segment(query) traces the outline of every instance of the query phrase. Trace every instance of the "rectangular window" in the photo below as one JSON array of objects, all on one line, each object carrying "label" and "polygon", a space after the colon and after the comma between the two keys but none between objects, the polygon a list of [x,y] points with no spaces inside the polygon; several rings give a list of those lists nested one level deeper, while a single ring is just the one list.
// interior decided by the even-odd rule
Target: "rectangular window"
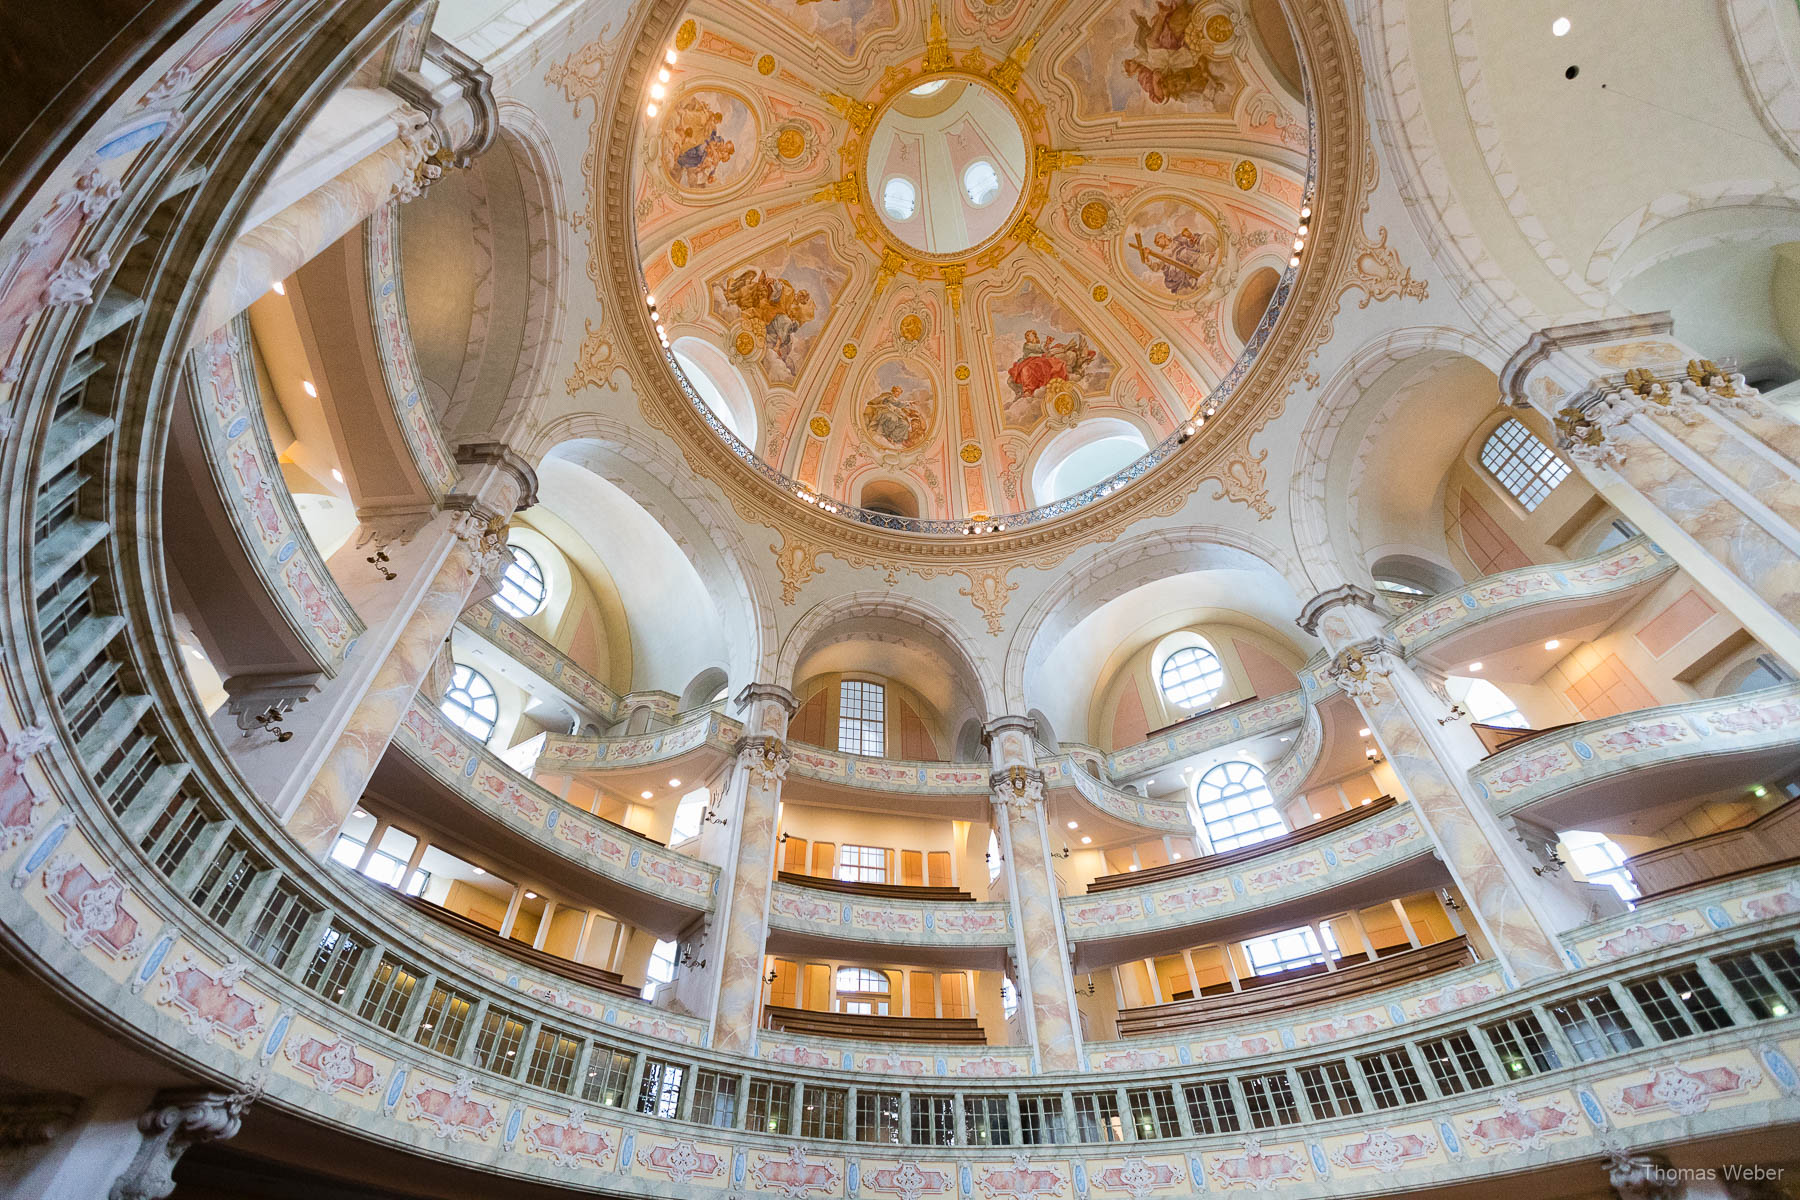
[{"label": "rectangular window", "polygon": [[306,926],[321,911],[306,901],[296,889],[284,882],[276,887],[265,902],[246,940],[250,952],[279,970],[285,968]]},{"label": "rectangular window", "polygon": [[992,1095],[971,1095],[964,1097],[963,1107],[968,1144],[972,1146],[1006,1146],[1012,1143],[1010,1118],[1006,1096]]},{"label": "rectangular window", "polygon": [[303,986],[337,1004],[345,1004],[347,990],[366,948],[358,936],[333,923],[317,945],[302,980]]},{"label": "rectangular window", "polygon": [[840,846],[837,867],[837,879],[855,882],[887,883],[886,852],[884,848],[846,844]]},{"label": "rectangular window", "polygon": [[1024,1095],[1019,1097],[1021,1136],[1022,1143],[1029,1145],[1065,1145],[1069,1140],[1062,1097],[1054,1094],[1040,1095]]},{"label": "rectangular window", "polygon": [[739,1076],[704,1069],[695,1071],[689,1119],[697,1123],[724,1128],[733,1128],[736,1122],[739,1082]]},{"label": "rectangular window", "polygon": [[1611,993],[1603,991],[1550,1006],[1550,1011],[1569,1038],[1579,1060],[1584,1062],[1639,1048],[1643,1044]]},{"label": "rectangular window", "polygon": [[623,1107],[630,1076],[635,1060],[635,1054],[597,1045],[594,1049],[583,1084],[582,1097],[586,1101],[608,1107]]},{"label": "rectangular window", "polygon": [[1561,1066],[1560,1059],[1536,1016],[1530,1012],[1482,1027],[1509,1078],[1521,1078],[1537,1073],[1556,1069]]},{"label": "rectangular window", "polygon": [[1228,1083],[1222,1079],[1187,1085],[1184,1089],[1184,1097],[1195,1132],[1201,1134],[1234,1133],[1240,1131],[1240,1123]]},{"label": "rectangular window", "polygon": [[1326,952],[1334,959],[1341,957],[1328,925],[1323,927],[1326,943],[1322,949],[1311,927],[1301,927],[1249,940],[1242,944],[1254,975],[1261,976],[1313,965],[1324,965]]},{"label": "rectangular window", "polygon": [[858,1090],[856,1106],[856,1140],[867,1143],[902,1144],[900,1093]]},{"label": "rectangular window", "polygon": [[1314,1119],[1321,1120],[1342,1116],[1359,1115],[1362,1111],[1362,1104],[1346,1065],[1341,1059],[1300,1068],[1298,1073]]},{"label": "rectangular window", "polygon": [[638,1113],[672,1119],[679,1118],[687,1074],[687,1067],[649,1058],[645,1065],[637,1106]]},{"label": "rectangular window", "polygon": [[227,924],[246,892],[265,866],[252,852],[247,842],[236,834],[231,834],[210,862],[190,894],[190,899],[205,910],[209,918],[216,923]]},{"label": "rectangular window", "polygon": [[1298,1122],[1300,1115],[1285,1071],[1246,1076],[1241,1079],[1246,1104],[1253,1129],[1265,1129]]},{"label": "rectangular window", "polygon": [[1166,1087],[1132,1089],[1126,1092],[1136,1138],[1142,1140],[1178,1137],[1181,1133],[1172,1090]]},{"label": "rectangular window", "polygon": [[1733,1022],[1728,1012],[1695,967],[1689,965],[1659,976],[1630,983],[1627,988],[1649,1019],[1659,1039],[1665,1041],[1730,1027]]},{"label": "rectangular window", "polygon": [[1441,1093],[1447,1096],[1458,1095],[1465,1091],[1489,1087],[1492,1083],[1491,1074],[1482,1059],[1472,1037],[1467,1032],[1459,1032],[1448,1036],[1420,1043],[1420,1050]]},{"label": "rectangular window", "polygon": [[910,1098],[910,1141],[915,1145],[953,1146],[956,1141],[956,1122],[952,1098],[944,1095],[929,1095],[913,1094]]},{"label": "rectangular window", "polygon": [[754,1132],[785,1135],[790,1131],[792,1121],[793,1085],[782,1080],[752,1079],[748,1088],[746,1130]]},{"label": "rectangular window", "polygon": [[460,1051],[462,1038],[473,1006],[473,999],[437,982],[430,991],[415,1039],[419,1045],[450,1057],[456,1057]]},{"label": "rectangular window", "polygon": [[1789,996],[1784,996],[1778,981],[1792,991],[1800,988],[1800,955],[1791,947],[1773,947],[1720,960],[1718,964],[1725,977],[1756,1021],[1786,1016],[1792,1011]]},{"label": "rectangular window", "polygon": [[801,1120],[801,1136],[841,1141],[845,1139],[846,1116],[848,1092],[844,1089],[808,1085],[804,1087]]},{"label": "rectangular window", "polygon": [[475,1067],[510,1077],[515,1072],[518,1062],[518,1052],[526,1031],[526,1023],[522,1018],[497,1008],[490,1008],[484,1015],[476,1040],[473,1059]]},{"label": "rectangular window", "polygon": [[526,1082],[530,1085],[558,1092],[567,1092],[572,1081],[583,1043],[571,1035],[549,1027],[540,1027],[535,1039],[526,1075]]},{"label": "rectangular window", "polygon": [[1077,1131],[1080,1141],[1088,1143],[1109,1142],[1121,1142],[1125,1140],[1123,1123],[1116,1094],[1110,1091],[1074,1093],[1073,1100]]},{"label": "rectangular window", "polygon": [[384,955],[377,967],[359,1009],[359,1015],[364,1019],[373,1021],[389,1032],[399,1032],[403,1024],[407,1005],[418,982],[418,972],[390,955]]},{"label": "rectangular window", "polygon": [[222,818],[212,806],[183,792],[173,797],[140,839],[140,847],[151,856],[157,869],[166,876],[178,869],[205,829]]},{"label": "rectangular window", "polygon": [[840,753],[885,757],[885,689],[881,684],[856,680],[845,680],[840,683],[838,749]]},{"label": "rectangular window", "polygon": [[1395,1048],[1357,1059],[1377,1108],[1384,1109],[1426,1100],[1425,1089],[1404,1047]]}]

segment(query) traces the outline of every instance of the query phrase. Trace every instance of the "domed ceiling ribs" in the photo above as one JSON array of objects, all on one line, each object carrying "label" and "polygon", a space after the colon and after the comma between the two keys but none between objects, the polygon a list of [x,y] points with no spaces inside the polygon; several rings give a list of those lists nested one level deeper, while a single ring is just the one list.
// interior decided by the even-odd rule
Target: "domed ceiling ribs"
[{"label": "domed ceiling ribs", "polygon": [[[671,42],[679,54],[654,117],[641,123],[630,185],[642,273],[672,340],[698,337],[726,353],[760,408],[755,450],[782,474],[821,495],[855,505],[870,481],[899,482],[917,497],[922,518],[998,517],[1046,501],[1030,494],[1031,463],[1054,434],[1094,415],[1126,420],[1153,446],[1201,411],[1244,348],[1229,308],[1243,282],[1262,266],[1285,270],[1305,197],[1307,121],[1228,0],[1071,0],[1037,5],[956,0],[943,10],[922,0],[698,0],[682,11]],[[1004,161],[1020,134],[1025,161]]]}]

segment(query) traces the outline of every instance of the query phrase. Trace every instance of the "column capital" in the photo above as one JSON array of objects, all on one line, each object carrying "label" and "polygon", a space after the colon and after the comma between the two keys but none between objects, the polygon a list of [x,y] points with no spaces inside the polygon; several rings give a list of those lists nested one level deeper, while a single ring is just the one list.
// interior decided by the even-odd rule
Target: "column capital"
[{"label": "column capital", "polygon": [[1609,1184],[1622,1200],[1677,1200],[1686,1190],[1676,1178],[1667,1157],[1659,1153],[1634,1149],[1609,1139],[1603,1164],[1606,1170]]},{"label": "column capital", "polygon": [[[1669,311],[1622,316],[1549,327],[1534,332],[1522,347],[1511,356],[1501,370],[1499,384],[1504,401],[1515,407],[1531,407],[1530,383],[1539,370],[1561,355],[1582,347],[1630,339],[1669,337],[1673,331],[1673,320]],[[1601,373],[1589,367],[1591,374]]]},{"label": "column capital", "polygon": [[784,781],[791,756],[783,740],[776,736],[760,735],[743,738],[737,745],[737,761],[740,767],[750,771],[757,777],[757,781],[766,787]]},{"label": "column capital", "polygon": [[1395,666],[1401,661],[1400,647],[1389,638],[1373,637],[1341,647],[1326,668],[1326,674],[1346,696],[1378,706],[1380,699],[1375,693],[1375,681],[1392,675]]},{"label": "column capital", "polygon": [[1009,817],[1023,818],[1042,805],[1045,797],[1045,779],[1043,771],[1015,764],[990,773],[990,792],[994,805],[1004,808]]},{"label": "column capital", "polygon": [[1003,767],[1016,763],[1031,764],[1036,760],[1033,745],[1037,732],[1037,723],[1031,716],[1003,715],[985,722],[981,732],[982,744],[988,749],[995,765]]},{"label": "column capital", "polygon": [[538,476],[528,460],[502,442],[467,442],[458,445],[455,452],[456,463],[463,466],[480,465],[490,466],[511,477],[517,488],[514,511],[522,511],[536,505],[538,498]]},{"label": "column capital", "polygon": [[744,686],[732,701],[738,709],[748,715],[752,706],[763,701],[771,702],[779,706],[789,718],[800,708],[800,701],[790,690],[778,684],[765,682],[752,682]]},{"label": "column capital", "polygon": [[110,1188],[109,1200],[164,1200],[176,1187],[171,1173],[184,1152],[194,1145],[231,1138],[238,1132],[243,1115],[258,1096],[259,1089],[231,1093],[195,1087],[161,1092],[137,1122],[144,1139],[132,1161]]},{"label": "column capital", "polygon": [[1371,591],[1354,584],[1343,584],[1318,594],[1304,604],[1295,623],[1310,636],[1318,636],[1319,625],[1324,614],[1340,606],[1349,606],[1362,608],[1381,617],[1385,621],[1387,615],[1376,596]]}]

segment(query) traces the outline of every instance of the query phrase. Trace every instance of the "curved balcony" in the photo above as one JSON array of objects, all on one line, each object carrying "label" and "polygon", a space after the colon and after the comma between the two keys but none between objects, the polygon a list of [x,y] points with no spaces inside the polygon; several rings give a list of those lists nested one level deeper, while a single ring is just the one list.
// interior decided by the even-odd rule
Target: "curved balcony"
[{"label": "curved balcony", "polygon": [[1270,927],[1328,901],[1337,905],[1382,899],[1412,885],[1433,886],[1442,870],[1433,857],[1431,838],[1409,804],[1398,803],[1310,836],[1304,828],[1272,848],[1248,847],[1212,868],[1185,863],[1177,877],[1062,899],[1064,921],[1078,971],[1175,948],[1192,938],[1185,932],[1205,924],[1209,937],[1228,938],[1255,925]]},{"label": "curved balcony", "polygon": [[[1009,903],[910,899],[778,881],[773,887],[769,904],[768,954],[828,954],[850,944],[881,949],[890,959],[922,965],[999,968],[1015,942]],[[935,890],[893,888],[894,892]]]},{"label": "curved balcony", "polygon": [[648,768],[683,767],[689,775],[700,778],[729,759],[742,735],[741,724],[718,713],[707,710],[676,726],[650,733],[604,738],[546,734],[534,768],[541,773],[552,773],[629,771]]},{"label": "curved balcony", "polygon": [[[658,720],[666,721],[678,715],[679,698],[665,692],[633,693],[623,698],[545,639],[486,599],[470,606],[461,617],[459,627],[477,635],[494,648],[532,671],[577,710],[583,711],[608,724],[622,720],[632,709],[645,708]],[[581,758],[579,747],[593,744],[597,739],[571,737],[558,740],[558,745],[571,747],[564,752],[573,760]]]},{"label": "curved balcony", "polygon": [[1067,792],[1078,798],[1095,813],[1126,825],[1161,832],[1192,836],[1194,832],[1192,819],[1186,806],[1148,799],[1128,790],[1118,788],[1091,775],[1074,756],[1063,755],[1041,763],[1046,789],[1052,793]]},{"label": "curved balcony", "polygon": [[1125,780],[1148,774],[1182,758],[1222,747],[1239,740],[1284,732],[1301,721],[1306,697],[1300,689],[1265,700],[1253,698],[1196,715],[1140,743],[1106,756],[1106,775],[1113,780]]},{"label": "curved balcony", "polygon": [[1758,783],[1769,773],[1792,768],[1800,735],[1800,685],[1792,683],[1755,692],[1676,704],[1565,726],[1520,739],[1470,769],[1469,778],[1497,816],[1529,811],[1533,819],[1560,829],[1583,828],[1627,815],[1656,827],[1692,805],[1694,796]]},{"label": "curved balcony", "polygon": [[[680,932],[693,917],[714,907],[719,868],[679,853],[558,799],[468,739],[424,699],[415,697],[392,744],[401,754],[385,756],[372,787],[403,811],[411,805],[429,824],[517,861],[529,846],[548,852],[552,861],[533,872],[668,937]],[[425,800],[433,783],[447,789],[466,806],[464,812]],[[553,878],[556,861],[567,865],[560,880]],[[497,832],[518,839],[509,845]]]}]

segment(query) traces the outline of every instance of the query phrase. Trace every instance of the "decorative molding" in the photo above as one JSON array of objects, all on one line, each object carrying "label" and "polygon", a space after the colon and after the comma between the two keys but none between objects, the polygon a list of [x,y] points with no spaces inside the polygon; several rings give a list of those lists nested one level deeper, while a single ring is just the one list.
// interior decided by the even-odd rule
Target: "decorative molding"
[{"label": "decorative molding", "polygon": [[244,1114],[261,1093],[260,1085],[254,1082],[247,1091],[225,1092],[202,1089],[183,1089],[159,1093],[152,1108],[140,1117],[137,1125],[144,1138],[133,1159],[109,1190],[109,1200],[163,1200],[175,1190],[172,1172],[186,1150],[198,1144],[231,1139],[238,1131]]}]

